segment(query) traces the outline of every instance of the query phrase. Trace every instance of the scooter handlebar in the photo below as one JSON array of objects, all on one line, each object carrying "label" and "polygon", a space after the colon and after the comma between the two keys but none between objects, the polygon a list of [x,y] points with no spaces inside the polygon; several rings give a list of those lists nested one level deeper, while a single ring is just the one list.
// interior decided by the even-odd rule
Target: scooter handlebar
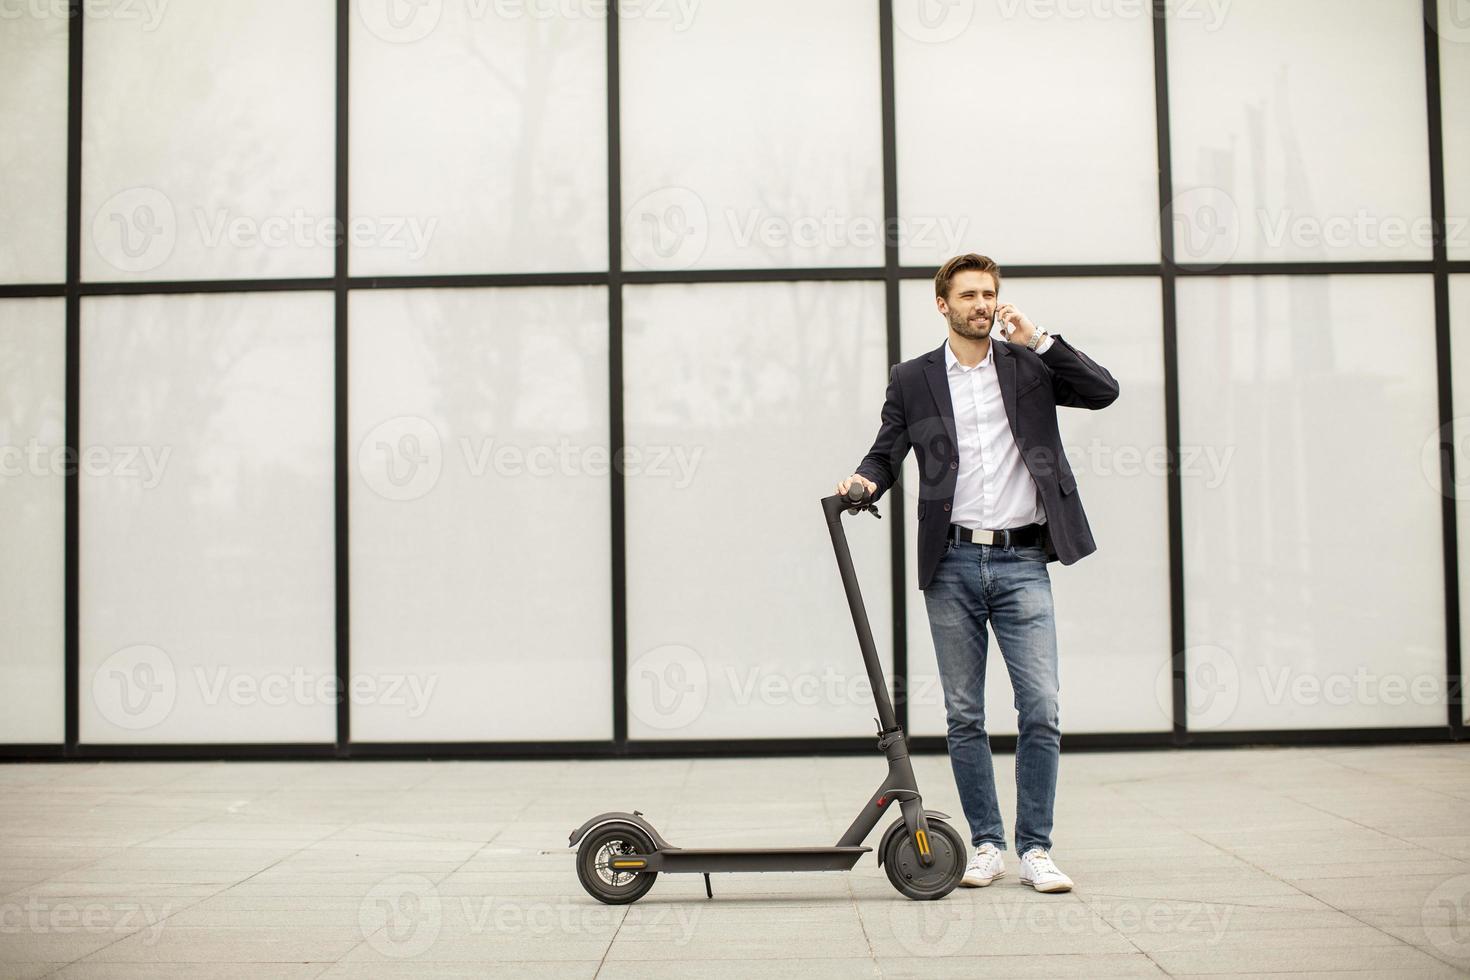
[{"label": "scooter handlebar", "polygon": [[843,510],[850,514],[866,511],[881,519],[880,514],[869,490],[862,483],[854,482],[846,493],[831,496],[823,499],[823,504],[830,523],[839,519]]}]

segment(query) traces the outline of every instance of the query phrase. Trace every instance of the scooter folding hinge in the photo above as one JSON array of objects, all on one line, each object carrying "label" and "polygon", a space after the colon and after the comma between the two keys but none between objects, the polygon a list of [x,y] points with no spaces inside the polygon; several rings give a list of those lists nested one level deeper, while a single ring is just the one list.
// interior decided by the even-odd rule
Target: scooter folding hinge
[{"label": "scooter folding hinge", "polygon": [[895,726],[888,729],[879,728],[877,748],[881,752],[885,752],[889,746],[903,737],[903,732],[901,726]]}]

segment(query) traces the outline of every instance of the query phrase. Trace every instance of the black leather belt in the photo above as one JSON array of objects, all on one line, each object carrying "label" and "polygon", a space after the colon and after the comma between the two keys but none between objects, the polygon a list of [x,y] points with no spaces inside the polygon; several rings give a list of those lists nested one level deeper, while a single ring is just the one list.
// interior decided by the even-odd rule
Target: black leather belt
[{"label": "black leather belt", "polygon": [[1016,545],[1025,545],[1040,544],[1044,525],[1033,523],[1023,526],[1000,530],[976,530],[953,524],[949,525],[949,537],[954,540],[972,543],[1009,547]]}]

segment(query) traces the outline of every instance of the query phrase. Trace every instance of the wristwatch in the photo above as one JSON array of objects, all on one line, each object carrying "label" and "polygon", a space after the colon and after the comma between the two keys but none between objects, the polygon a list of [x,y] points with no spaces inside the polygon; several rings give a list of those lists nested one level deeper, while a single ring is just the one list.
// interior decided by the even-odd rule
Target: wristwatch
[{"label": "wristwatch", "polygon": [[1045,332],[1042,328],[1038,328],[1026,345],[1026,348],[1031,351],[1036,351]]}]

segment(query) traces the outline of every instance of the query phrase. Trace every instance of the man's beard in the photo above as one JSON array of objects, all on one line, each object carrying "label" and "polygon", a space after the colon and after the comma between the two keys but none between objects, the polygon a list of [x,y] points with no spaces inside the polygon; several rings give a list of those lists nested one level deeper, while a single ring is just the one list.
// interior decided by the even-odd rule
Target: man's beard
[{"label": "man's beard", "polygon": [[950,312],[949,319],[950,326],[955,332],[964,337],[975,340],[987,339],[993,325],[993,318],[988,317],[975,323],[971,323],[967,317]]}]

